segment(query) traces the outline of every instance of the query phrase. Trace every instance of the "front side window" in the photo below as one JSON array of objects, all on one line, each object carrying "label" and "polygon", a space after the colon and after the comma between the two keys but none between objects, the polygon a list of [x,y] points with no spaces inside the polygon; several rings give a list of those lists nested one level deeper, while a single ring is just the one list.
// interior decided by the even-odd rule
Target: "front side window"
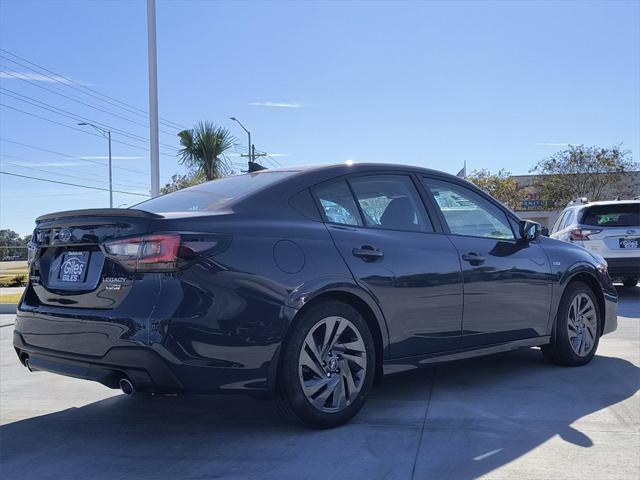
[{"label": "front side window", "polygon": [[471,190],[461,186],[446,182],[432,181],[428,179],[423,179],[426,187],[434,197],[452,234],[508,240],[514,240],[515,238],[506,216],[500,209]]},{"label": "front side window", "polygon": [[328,222],[346,225],[362,226],[362,221],[353,197],[346,181],[342,180],[324,184],[314,189],[314,193],[319,203],[325,218]]},{"label": "front side window", "polygon": [[396,230],[427,232],[432,232],[433,229],[417,191],[410,177],[403,175],[368,175],[349,179],[349,181],[363,214],[365,225],[369,227]]}]

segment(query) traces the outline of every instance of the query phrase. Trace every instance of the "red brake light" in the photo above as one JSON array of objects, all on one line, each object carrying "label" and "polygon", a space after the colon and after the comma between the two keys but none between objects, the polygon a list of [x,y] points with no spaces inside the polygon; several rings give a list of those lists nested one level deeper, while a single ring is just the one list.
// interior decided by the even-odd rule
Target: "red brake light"
[{"label": "red brake light", "polygon": [[601,232],[601,229],[575,229],[570,232],[570,240],[575,241],[579,241],[590,240],[589,235],[593,235]]},{"label": "red brake light", "polygon": [[181,241],[180,235],[176,234],[161,234],[117,240],[105,243],[104,247],[107,254],[111,257],[117,260],[127,268],[136,271],[170,271],[176,269]]},{"label": "red brake light", "polygon": [[184,234],[168,233],[114,240],[104,244],[105,253],[111,258],[117,261],[129,270],[140,272],[163,272],[174,271],[191,260],[196,259],[203,254],[211,255],[225,249],[231,237],[215,234]]}]

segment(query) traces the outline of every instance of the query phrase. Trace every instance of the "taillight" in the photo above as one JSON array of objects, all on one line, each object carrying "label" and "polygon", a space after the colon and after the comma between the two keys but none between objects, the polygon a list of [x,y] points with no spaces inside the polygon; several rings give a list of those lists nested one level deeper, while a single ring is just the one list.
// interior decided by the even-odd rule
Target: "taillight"
[{"label": "taillight", "polygon": [[599,233],[603,230],[601,229],[575,229],[570,232],[570,240],[575,241],[579,241],[590,240],[589,236]]},{"label": "taillight", "polygon": [[228,238],[221,236],[197,235],[189,234],[185,235],[173,234],[157,234],[111,241],[104,244],[105,253],[111,258],[117,261],[129,270],[139,272],[162,272],[175,271],[185,264],[205,253],[212,254],[226,246]]}]

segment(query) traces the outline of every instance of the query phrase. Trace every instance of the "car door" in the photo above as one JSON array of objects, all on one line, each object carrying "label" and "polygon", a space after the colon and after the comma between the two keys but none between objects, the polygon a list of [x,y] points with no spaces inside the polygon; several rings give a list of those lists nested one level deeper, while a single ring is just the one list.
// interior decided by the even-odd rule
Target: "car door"
[{"label": "car door", "polygon": [[354,176],[322,184],[314,189],[314,195],[323,214],[328,229],[338,249],[358,283],[375,298],[384,314],[389,330],[391,355],[395,358],[450,350],[460,347],[462,321],[462,281],[457,251],[445,234],[436,233],[411,175],[375,174]]},{"label": "car door", "polygon": [[519,240],[505,212],[497,203],[461,183],[423,177],[424,185],[438,206],[441,217],[449,230],[449,237],[456,247],[461,260],[464,285],[463,347],[472,347],[546,335],[551,302],[552,282],[549,262],[538,241]]}]

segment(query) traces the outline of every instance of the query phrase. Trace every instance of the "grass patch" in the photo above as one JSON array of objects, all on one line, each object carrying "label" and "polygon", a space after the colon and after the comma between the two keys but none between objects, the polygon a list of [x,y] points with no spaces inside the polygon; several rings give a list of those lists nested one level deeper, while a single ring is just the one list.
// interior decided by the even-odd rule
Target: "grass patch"
[{"label": "grass patch", "polygon": [[22,296],[22,292],[16,292],[18,293],[0,294],[0,304],[17,304]]},{"label": "grass patch", "polygon": [[26,261],[0,261],[0,285],[9,286],[12,280],[19,276],[23,276],[24,280],[24,285],[26,285],[26,280],[28,277],[28,266]]}]

